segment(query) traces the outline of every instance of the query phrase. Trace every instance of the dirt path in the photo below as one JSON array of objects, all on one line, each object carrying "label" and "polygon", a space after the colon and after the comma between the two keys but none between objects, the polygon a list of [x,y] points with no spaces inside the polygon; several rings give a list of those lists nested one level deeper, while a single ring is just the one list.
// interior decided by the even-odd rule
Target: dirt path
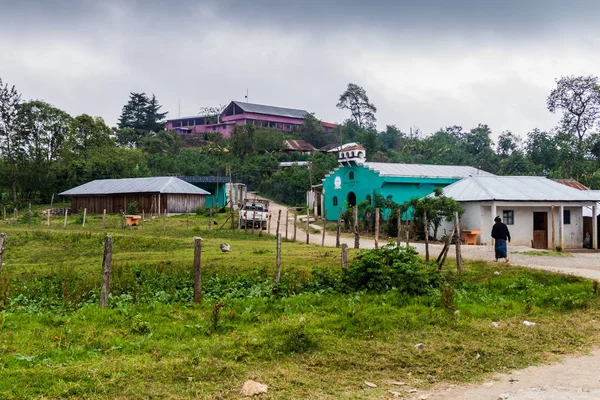
[{"label": "dirt path", "polygon": [[[482,384],[474,384],[462,387],[441,387],[427,394],[422,392],[414,395],[413,399],[424,398],[434,400],[495,400],[499,399],[522,400],[585,400],[600,399],[600,349],[587,356],[577,357],[565,357],[557,364],[528,368],[507,374],[497,375],[495,379]],[[511,264],[580,276],[600,280],[600,253],[579,253],[569,257],[532,256],[518,253],[530,250],[530,248],[513,246],[510,250]],[[494,249],[490,246],[463,246],[463,257],[472,260],[492,260]],[[285,235],[285,219],[286,207],[271,202],[271,234],[275,233],[278,211],[282,211],[280,232]],[[322,245],[322,232],[308,235],[310,243]],[[361,237],[360,248],[365,249],[374,248],[374,240]],[[326,232],[325,246],[335,247],[336,236]],[[437,257],[442,247],[441,245],[430,245],[430,257]],[[353,248],[354,237],[345,236],[340,241]],[[306,231],[298,229],[297,241],[306,242]],[[288,219],[288,239],[293,237],[293,218]],[[420,243],[411,243],[421,254],[425,254],[425,245]],[[454,253],[450,251],[449,258]]]}]

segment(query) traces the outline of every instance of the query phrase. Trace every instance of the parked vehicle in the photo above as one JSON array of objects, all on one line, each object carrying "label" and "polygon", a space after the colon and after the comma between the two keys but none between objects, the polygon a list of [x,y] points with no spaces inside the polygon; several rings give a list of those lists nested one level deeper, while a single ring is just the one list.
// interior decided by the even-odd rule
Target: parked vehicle
[{"label": "parked vehicle", "polygon": [[249,227],[262,228],[263,230],[267,229],[269,210],[269,201],[265,200],[256,200],[244,199],[242,208],[239,213],[239,222],[241,227]]}]

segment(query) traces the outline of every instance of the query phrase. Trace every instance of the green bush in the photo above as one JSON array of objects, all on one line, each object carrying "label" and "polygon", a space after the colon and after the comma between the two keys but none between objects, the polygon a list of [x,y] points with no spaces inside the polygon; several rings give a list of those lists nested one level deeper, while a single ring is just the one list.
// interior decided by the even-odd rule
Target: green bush
[{"label": "green bush", "polygon": [[199,216],[209,217],[211,209],[212,208],[203,206],[198,206],[196,210],[196,214]]},{"label": "green bush", "polygon": [[420,295],[425,294],[431,289],[439,286],[440,280],[440,275],[436,268],[424,261],[412,247],[402,247],[398,248],[391,244],[388,244],[379,249],[369,250],[358,255],[346,273],[345,282],[348,287],[355,290],[365,290],[378,292],[385,291],[395,288],[400,292],[412,295]]},{"label": "green bush", "polygon": [[127,206],[127,214],[130,215],[135,215],[139,213],[138,204],[135,200],[134,202],[130,202]]}]

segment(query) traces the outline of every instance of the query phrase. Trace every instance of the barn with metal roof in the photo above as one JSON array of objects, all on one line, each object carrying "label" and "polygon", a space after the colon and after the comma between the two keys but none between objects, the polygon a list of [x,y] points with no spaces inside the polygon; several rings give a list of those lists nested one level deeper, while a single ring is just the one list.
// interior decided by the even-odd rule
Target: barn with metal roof
[{"label": "barn with metal roof", "polygon": [[61,193],[58,195],[71,197],[71,209],[75,212],[81,209],[87,209],[87,213],[101,214],[105,209],[107,213],[116,213],[127,210],[127,206],[133,202],[137,202],[138,209],[147,213],[175,213],[194,212],[198,206],[204,206],[206,202],[206,196],[211,193],[175,177],[149,177],[147,178],[103,179],[92,181]]}]

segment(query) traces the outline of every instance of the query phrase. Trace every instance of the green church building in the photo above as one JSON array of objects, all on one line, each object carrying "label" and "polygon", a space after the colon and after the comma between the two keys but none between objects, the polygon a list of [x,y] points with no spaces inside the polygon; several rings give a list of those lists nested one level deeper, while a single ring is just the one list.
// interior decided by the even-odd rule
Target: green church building
[{"label": "green church building", "polygon": [[399,204],[403,203],[415,197],[423,197],[430,194],[437,188],[442,188],[467,177],[476,176],[494,176],[492,174],[473,167],[460,166],[390,163],[364,162],[364,149],[358,155],[347,152],[339,154],[340,166],[326,175],[323,181],[323,200],[327,220],[337,220],[340,209],[344,210],[349,205],[353,206],[371,198],[376,193]]}]

